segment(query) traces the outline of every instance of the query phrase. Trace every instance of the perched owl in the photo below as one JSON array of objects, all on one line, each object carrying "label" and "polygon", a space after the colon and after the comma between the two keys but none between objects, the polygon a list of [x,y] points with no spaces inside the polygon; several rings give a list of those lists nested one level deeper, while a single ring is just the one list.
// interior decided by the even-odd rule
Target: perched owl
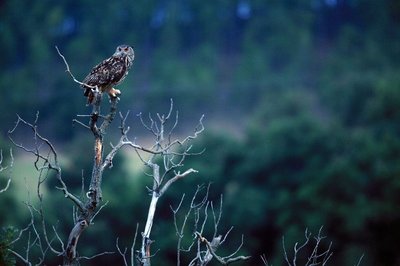
[{"label": "perched owl", "polygon": [[[84,84],[92,86],[98,86],[98,89],[102,92],[107,92],[110,97],[117,97],[121,92],[113,87],[121,82],[122,82],[128,73],[134,59],[134,52],[131,46],[125,45],[119,45],[114,54],[109,58],[103,61],[99,64],[95,66],[83,81]],[[82,85],[82,87],[85,91],[83,95],[87,97],[88,104],[92,104],[94,99],[94,94],[91,88],[87,86]]]}]

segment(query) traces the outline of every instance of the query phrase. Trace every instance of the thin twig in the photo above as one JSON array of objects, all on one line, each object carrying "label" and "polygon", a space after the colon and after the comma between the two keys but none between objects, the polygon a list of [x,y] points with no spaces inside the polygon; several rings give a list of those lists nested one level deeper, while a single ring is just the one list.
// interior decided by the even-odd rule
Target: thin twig
[{"label": "thin twig", "polygon": [[3,189],[0,190],[0,193],[2,193],[8,190],[9,187],[11,182],[11,178],[9,178],[6,185]]},{"label": "thin twig", "polygon": [[27,265],[31,266],[33,264],[30,262],[18,253],[11,249],[8,249],[8,251],[9,251],[21,260]]},{"label": "thin twig", "polygon": [[98,87],[96,86],[92,86],[85,83],[81,82],[75,78],[70,69],[69,64],[68,65],[66,58],[65,60],[64,54],[63,56],[56,45],[55,47],[59,55],[63,60],[66,67],[66,72],[70,75],[74,82],[75,82],[81,85],[92,89],[96,89]]},{"label": "thin twig", "polygon": [[200,240],[200,241],[205,243],[208,250],[212,255],[220,264],[225,265],[229,265],[229,264],[234,262],[247,260],[251,258],[251,256],[238,256],[233,258],[225,259],[219,256],[215,253],[215,247],[212,247],[212,244],[204,237],[198,232],[195,233]]},{"label": "thin twig", "polygon": [[355,264],[355,266],[359,266],[361,263],[363,259],[364,255],[363,253],[359,259],[357,264]]},{"label": "thin twig", "polygon": [[265,254],[263,254],[260,256],[262,261],[265,266],[269,266],[269,264]]},{"label": "thin twig", "polygon": [[102,256],[107,255],[115,254],[115,252],[104,251],[106,252],[99,253],[92,256],[82,256],[78,257],[78,260],[82,259],[89,260]]},{"label": "thin twig", "polygon": [[192,173],[197,173],[198,171],[191,168],[182,173],[178,172],[173,178],[169,179],[161,189],[159,193],[161,197],[165,192],[170,186],[171,185],[179,179],[184,177]]},{"label": "thin twig", "polygon": [[105,203],[101,205],[97,211],[95,212],[91,218],[90,223],[92,224],[95,217],[100,213],[102,209],[108,205],[109,201],[106,201]]},{"label": "thin twig", "polygon": [[125,256],[127,249],[126,247],[124,250],[124,252],[122,252],[119,246],[119,242],[118,244],[119,238],[117,238],[116,241],[116,246],[119,253],[122,257],[124,262],[124,265],[127,266],[128,266],[128,264],[126,258],[126,254]]},{"label": "thin twig", "polygon": [[131,266],[134,266],[134,249],[136,242],[138,232],[139,224],[138,222],[136,225],[136,228],[133,242],[131,248],[130,253],[131,251]]}]

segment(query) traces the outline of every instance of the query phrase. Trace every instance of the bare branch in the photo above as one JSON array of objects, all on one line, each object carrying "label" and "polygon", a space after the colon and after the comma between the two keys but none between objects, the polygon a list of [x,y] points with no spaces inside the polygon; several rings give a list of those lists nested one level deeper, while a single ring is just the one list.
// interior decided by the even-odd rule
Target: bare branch
[{"label": "bare branch", "polygon": [[115,252],[112,252],[107,251],[103,252],[96,254],[92,256],[81,256],[77,258],[78,260],[82,259],[89,260],[102,256],[107,255],[115,254]]},{"label": "bare branch", "polygon": [[[64,250],[64,246],[63,244],[61,245],[62,249],[63,250],[59,251],[54,248],[53,248],[51,244],[53,240],[52,239],[50,240],[47,233],[46,223],[42,206],[42,202],[40,198],[39,209],[40,220],[42,227],[42,231],[43,237],[46,243],[48,248],[54,253],[57,255],[59,255],[63,254]],[[38,233],[36,232],[39,238],[40,238]]]},{"label": "bare branch", "polygon": [[304,242],[299,248],[297,247],[298,243],[299,242],[296,242],[293,249],[294,249],[293,265],[295,266],[296,265],[297,257],[299,250],[303,249],[308,243],[311,235],[310,231],[309,233],[307,227],[305,230],[305,236],[306,240]]},{"label": "bare branch", "polygon": [[201,228],[200,233],[202,234],[204,231],[205,226],[208,219],[208,206],[210,205],[210,201],[208,201],[204,209],[204,218]]},{"label": "bare branch", "polygon": [[[332,250],[331,252],[332,243],[331,241],[325,251],[320,251],[320,247],[322,240],[326,238],[321,235],[322,229],[322,225],[319,230],[317,235],[314,237],[315,243],[312,247],[311,253],[307,255],[307,261],[303,264],[306,266],[326,265],[333,254]],[[302,245],[298,247],[298,242],[295,243],[293,250],[293,258],[291,262],[290,261],[288,253],[285,246],[285,242],[284,235],[282,238],[282,244],[284,252],[284,257],[286,261],[289,266],[296,266],[299,261],[299,255],[302,250],[306,251],[306,246],[309,246],[312,233],[307,230],[306,228],[305,233],[305,240]]]},{"label": "bare branch", "polygon": [[9,187],[11,182],[11,178],[9,178],[6,185],[3,189],[0,190],[0,194],[8,190]]},{"label": "bare branch", "polygon": [[24,233],[29,230],[30,227],[33,226],[34,222],[33,214],[31,212],[31,218],[29,224],[24,228],[20,230],[18,235],[14,240],[10,242],[10,245],[12,245],[20,240],[23,234]]},{"label": "bare branch", "polygon": [[75,123],[89,130],[91,129],[89,126],[76,119],[73,119],[72,121],[74,125]]},{"label": "bare branch", "polygon": [[21,260],[27,265],[31,266],[33,264],[30,262],[18,253],[13,250],[9,249],[7,250],[9,251]]},{"label": "bare branch", "polygon": [[[177,265],[180,265],[180,252],[183,251],[188,252],[194,244],[196,242],[192,242],[188,249],[181,249],[181,242],[183,237],[183,233],[190,213],[193,211],[194,215],[194,232],[195,237],[194,239],[197,243],[197,250],[196,257],[190,261],[189,265],[207,265],[214,257],[221,265],[227,265],[234,262],[246,260],[250,258],[249,256],[235,256],[239,252],[243,245],[243,235],[241,242],[235,251],[229,255],[225,256],[220,256],[216,254],[217,249],[225,242],[230,232],[232,231],[233,227],[232,227],[226,232],[224,236],[220,235],[217,235],[218,230],[218,226],[221,220],[222,212],[222,196],[220,202],[220,206],[217,214],[211,201],[207,201],[210,184],[207,187],[206,193],[200,202],[195,202],[198,194],[205,186],[198,186],[191,202],[189,210],[185,214],[181,227],[179,229],[177,222],[177,213],[181,208],[184,197],[182,197],[180,202],[175,209],[171,207],[171,209],[174,215],[174,222],[176,233],[178,237],[177,250]],[[211,211],[214,218],[213,220],[214,230],[212,240],[208,241],[203,235],[204,228],[208,219],[208,214],[209,210],[207,206],[211,206]],[[200,218],[200,211],[204,206],[204,219],[200,228],[200,233],[197,229]],[[201,242],[205,244],[205,250],[202,250]]]},{"label": "bare branch", "polygon": [[119,246],[119,243],[118,242],[119,238],[117,238],[116,241],[116,247],[120,255],[122,256],[124,263],[125,266],[128,266],[128,261],[127,263],[126,256],[127,248],[125,248],[123,252],[121,250]]},{"label": "bare branch", "polygon": [[[239,256],[232,258],[229,256],[227,256],[230,258],[226,259],[227,257],[223,258],[219,256],[215,253],[215,251],[218,246],[217,246],[213,243],[211,243],[204,237],[198,232],[195,232],[196,236],[200,239],[200,241],[205,243],[208,250],[212,255],[220,264],[224,265],[228,265],[235,262],[247,260],[251,258],[251,256]],[[236,250],[235,254],[237,252]]]},{"label": "bare branch", "polygon": [[55,47],[59,55],[63,60],[66,67],[66,72],[70,75],[74,82],[75,82],[82,86],[85,86],[92,89],[97,89],[97,86],[92,86],[79,81],[79,80],[76,79],[72,73],[66,59],[65,60],[64,54],[63,56],[56,45]]},{"label": "bare branch", "polygon": [[[227,256],[222,258],[223,260],[230,259],[238,253],[242,247],[244,242],[244,237],[242,234],[241,241],[241,242],[237,249],[231,254]],[[231,228],[227,233],[224,239],[224,241],[226,237],[229,233],[233,227],[231,227]],[[220,245],[224,242],[222,241],[221,240]]]},{"label": "bare branch", "polygon": [[[222,245],[225,241],[230,232],[232,231],[234,227],[232,225],[225,235],[223,239],[222,239],[220,244]],[[243,240],[243,236],[242,234],[242,238]]]},{"label": "bare branch", "polygon": [[131,257],[131,266],[134,266],[134,249],[136,242],[137,236],[139,225],[139,223],[137,223],[135,233],[133,242],[130,250],[131,254],[130,253]]},{"label": "bare branch", "polygon": [[199,217],[200,209],[206,204],[210,185],[208,185],[205,195],[200,201],[201,202],[196,202],[198,194],[205,186],[201,185],[196,187],[197,188],[192,198],[188,211],[185,213],[183,221],[179,229],[177,221],[177,213],[181,208],[185,195],[183,195],[179,204],[177,208],[173,209],[171,205],[170,207],[174,215],[174,224],[177,237],[178,235],[177,250],[177,265],[180,265],[180,255],[181,251],[189,252],[196,242],[196,236],[190,245],[185,249],[181,247],[182,240],[184,236],[184,232],[189,217],[192,212],[194,212],[194,231],[196,231],[198,226]]},{"label": "bare branch", "polygon": [[282,236],[282,244],[284,252],[284,257],[288,265],[290,266],[292,265],[289,261],[288,255],[286,250],[284,236]]},{"label": "bare branch", "polygon": [[265,266],[269,266],[269,264],[265,254],[264,254],[260,256],[262,261]]},{"label": "bare branch", "polygon": [[[65,197],[70,199],[82,212],[84,208],[84,204],[75,196],[69,192],[67,187],[62,178],[62,174],[61,169],[58,162],[58,155],[52,143],[48,139],[44,137],[38,132],[36,124],[38,119],[38,114],[37,112],[35,123],[31,124],[23,119],[17,114],[17,120],[15,126],[8,133],[9,138],[14,145],[19,148],[29,153],[33,154],[36,158],[35,164],[35,168],[39,171],[45,169],[52,170],[56,172],[56,176],[59,183],[61,187],[56,187],[63,191]],[[30,149],[25,146],[21,144],[16,143],[12,136],[17,129],[21,124],[27,127],[33,131],[34,137],[37,141],[35,147]],[[47,155],[43,154],[40,149],[43,145],[48,148]],[[40,169],[38,166],[39,159],[43,161],[43,165]]]},{"label": "bare branch", "polygon": [[[10,156],[11,160],[8,166],[4,166],[2,165],[3,161],[3,154],[1,149],[0,151],[0,172],[2,172],[8,169],[10,169],[9,170],[13,168],[14,159],[12,151],[12,149],[10,149]],[[8,190],[9,187],[11,182],[11,174],[8,178],[6,186],[2,189],[0,190],[0,194]]]},{"label": "bare branch", "polygon": [[359,266],[361,263],[364,256],[364,255],[363,253],[359,259],[357,264],[355,264],[355,266]]},{"label": "bare branch", "polygon": [[171,185],[179,179],[184,177],[192,173],[197,173],[198,171],[191,168],[182,173],[178,172],[173,178],[169,179],[161,189],[159,193],[161,197],[165,192],[170,186]]},{"label": "bare branch", "polygon": [[61,247],[63,251],[65,250],[63,240],[62,242],[61,238],[58,233],[54,225],[53,227],[52,225],[53,231],[54,232],[57,239],[60,243]]},{"label": "bare branch", "polygon": [[108,205],[109,201],[106,201],[105,203],[100,206],[98,210],[94,213],[90,220],[90,224],[93,224],[93,221],[96,216],[100,213],[102,209]]},{"label": "bare branch", "polygon": [[[183,224],[180,231],[178,228],[177,221],[177,217],[176,215],[179,210],[180,209],[185,196],[185,194],[183,194],[179,203],[176,209],[173,209],[172,206],[170,206],[171,210],[172,210],[174,218],[174,224],[177,237],[178,235],[177,252],[177,266],[180,266],[180,257],[181,245],[181,241],[183,237],[183,232],[188,216],[189,211],[188,213],[185,216]],[[188,210],[190,211],[191,209]]]}]

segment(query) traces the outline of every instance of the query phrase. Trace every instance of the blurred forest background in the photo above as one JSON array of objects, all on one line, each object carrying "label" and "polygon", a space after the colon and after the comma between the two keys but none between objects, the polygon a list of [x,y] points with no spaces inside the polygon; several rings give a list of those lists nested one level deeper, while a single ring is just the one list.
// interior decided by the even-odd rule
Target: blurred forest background
[{"label": "blurred forest background", "polygon": [[[0,86],[2,94],[0,101],[0,145],[4,152],[11,147],[6,132],[13,127],[17,113],[31,122],[40,111],[39,130],[55,144],[63,164],[64,178],[70,187],[79,192],[82,172],[88,183],[92,161],[92,136],[71,122],[76,114],[89,114],[83,92],[65,72],[65,67],[54,47],[59,47],[77,78],[82,80],[92,67],[113,53],[117,45],[124,43],[132,45],[136,55],[132,70],[124,83],[119,86],[122,92],[119,111],[132,113],[167,112],[171,97],[180,113],[179,135],[188,136],[201,115],[205,114],[206,133],[196,145],[197,150],[207,148],[203,155],[189,158],[185,166],[196,168],[200,172],[176,183],[161,200],[153,230],[154,250],[161,249],[153,259],[153,265],[175,265],[176,238],[170,207],[178,204],[183,192],[191,196],[198,184],[211,182],[211,198],[218,201],[220,193],[224,195],[223,232],[234,226],[223,254],[235,250],[243,233],[245,241],[242,253],[254,256],[251,265],[260,265],[259,255],[265,254],[272,265],[283,265],[281,236],[285,236],[287,246],[304,239],[304,228],[316,233],[323,224],[323,232],[333,243],[331,265],[354,265],[364,253],[363,265],[400,265],[399,243],[400,229],[400,0],[236,0],[222,1],[178,0],[105,1],[89,0],[27,1],[0,1]],[[120,237],[120,246],[131,244],[137,221],[142,227],[150,198],[145,187],[153,182],[142,172],[142,165],[131,151],[125,151],[115,160],[113,169],[105,172],[103,187],[104,197],[109,203],[95,220],[95,224],[84,233],[78,247],[80,254],[88,256],[103,251],[115,251],[115,238]],[[34,199],[37,173],[33,169],[33,158],[14,149],[15,160],[10,190],[0,195],[0,226],[12,225],[21,229],[29,220],[29,213],[22,201],[27,199],[26,181]],[[47,218],[50,224],[57,224],[61,235],[65,240],[72,224],[71,208],[60,192],[54,189],[55,181],[50,180],[45,191]],[[88,265],[122,265],[122,258],[111,254],[83,264]],[[148,136],[133,114],[128,121],[132,128],[131,133],[145,144]],[[108,132],[106,143],[118,140],[119,131],[115,120],[113,132]],[[1,187],[5,186],[4,174],[0,180]],[[22,137],[29,138],[29,132],[21,132]]]}]

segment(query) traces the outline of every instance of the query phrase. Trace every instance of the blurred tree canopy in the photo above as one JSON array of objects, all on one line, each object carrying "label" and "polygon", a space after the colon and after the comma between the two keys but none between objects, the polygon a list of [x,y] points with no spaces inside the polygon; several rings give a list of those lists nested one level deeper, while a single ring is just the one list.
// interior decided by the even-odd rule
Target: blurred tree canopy
[{"label": "blurred tree canopy", "polygon": [[[93,66],[112,54],[117,44],[128,43],[134,47],[136,56],[131,73],[120,87],[122,91],[120,109],[146,113],[164,111],[172,97],[180,112],[181,131],[204,112],[208,121],[209,132],[198,146],[207,148],[203,156],[190,159],[190,165],[200,171],[198,175],[177,184],[164,199],[155,233],[161,231],[166,238],[159,241],[160,250],[155,259],[174,261],[174,230],[168,205],[179,202],[182,192],[191,193],[195,184],[211,181],[215,199],[224,194],[224,226],[234,225],[237,237],[244,233],[246,252],[256,257],[264,252],[274,265],[282,265],[281,237],[285,234],[288,245],[301,240],[305,227],[315,232],[322,225],[333,245],[332,265],[354,265],[364,252],[363,265],[398,265],[400,260],[397,249],[400,232],[400,216],[397,212],[400,200],[400,2],[396,0],[242,0],[205,2],[197,0],[96,1],[92,0],[68,1],[0,1],[0,86],[3,92],[0,102],[1,133],[0,146],[7,150],[6,132],[11,127],[16,114],[34,119],[36,111],[40,111],[39,125],[48,136],[59,142],[66,157],[64,171],[79,190],[82,173],[80,169],[90,169],[91,160],[81,155],[82,147],[88,145],[80,130],[64,126],[77,114],[88,112],[82,92],[66,75],[63,63],[53,47],[57,45],[66,57],[74,74],[81,80]],[[111,202],[84,241],[100,236],[95,233],[110,224],[118,224],[119,231],[98,242],[102,247],[86,247],[88,253],[114,249],[114,236],[121,236],[121,243],[129,243],[136,224],[144,215],[143,199],[148,199],[145,188],[149,181],[139,170],[132,170],[132,157],[123,154],[105,180],[105,196]],[[24,224],[23,205],[9,217],[0,217],[0,225]],[[8,193],[0,196],[1,213],[18,205],[15,195]],[[121,204],[130,206],[132,213],[126,220],[120,214]],[[48,211],[54,223],[63,213]],[[55,210],[63,199],[60,194],[51,204]],[[227,249],[234,249],[236,243],[234,238]],[[55,184],[49,184],[49,193],[59,194],[51,191]],[[124,183],[127,191],[117,190]],[[15,175],[30,171],[15,170]],[[67,231],[70,225],[61,225]]]}]

